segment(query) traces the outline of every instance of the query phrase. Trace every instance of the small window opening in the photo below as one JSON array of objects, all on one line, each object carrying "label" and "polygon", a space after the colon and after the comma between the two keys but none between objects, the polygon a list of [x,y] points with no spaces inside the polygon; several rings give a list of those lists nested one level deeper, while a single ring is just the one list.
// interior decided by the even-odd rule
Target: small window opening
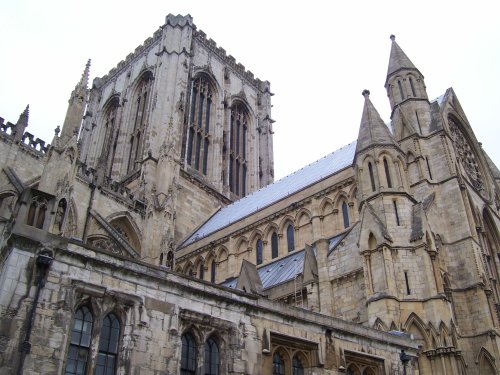
[{"label": "small window opening", "polygon": [[344,227],[345,229],[349,227],[350,224],[349,220],[348,207],[346,203],[347,202],[343,202],[342,207],[343,219]]},{"label": "small window opening", "polygon": [[416,97],[416,93],[413,81],[413,80],[410,76],[409,80],[411,88],[412,94],[415,98]]},{"label": "small window opening", "polygon": [[422,134],[422,130],[419,118],[418,113],[419,112],[415,111],[416,118],[420,133]]},{"label": "small window opening", "polygon": [[287,228],[287,242],[288,252],[290,252],[294,250],[294,228],[292,224],[289,224]]},{"label": "small window opening", "polygon": [[271,239],[271,243],[272,257],[273,259],[278,257],[278,237],[276,233],[274,232],[272,235]]},{"label": "small window opening", "polygon": [[212,260],[211,265],[211,282],[214,283],[215,283],[216,277],[216,261],[214,260]]},{"label": "small window opening", "polygon": [[398,211],[397,205],[396,201],[393,201],[393,203],[395,214],[396,222],[397,226],[400,226],[400,221]]},{"label": "small window opening", "polygon": [[431,170],[429,161],[428,157],[424,158],[426,159],[427,168],[428,170],[429,176],[431,180],[433,179]]},{"label": "small window opening", "polygon": [[258,265],[262,264],[263,260],[263,244],[261,239],[258,239],[256,243],[256,261],[257,265]]},{"label": "small window opening", "polygon": [[398,80],[398,85],[400,93],[401,99],[402,101],[404,98],[404,97],[402,85],[400,80]]},{"label": "small window opening", "polygon": [[372,165],[369,161],[368,166],[369,172],[371,184],[372,191],[374,192],[375,190],[375,183],[373,171]]},{"label": "small window opening", "polygon": [[388,163],[386,158],[383,159],[384,169],[385,171],[388,188],[392,188],[392,183],[391,179],[390,174]]},{"label": "small window opening", "polygon": [[409,282],[408,273],[408,271],[404,271],[405,281],[406,285],[406,289],[407,295],[410,295],[411,293]]}]

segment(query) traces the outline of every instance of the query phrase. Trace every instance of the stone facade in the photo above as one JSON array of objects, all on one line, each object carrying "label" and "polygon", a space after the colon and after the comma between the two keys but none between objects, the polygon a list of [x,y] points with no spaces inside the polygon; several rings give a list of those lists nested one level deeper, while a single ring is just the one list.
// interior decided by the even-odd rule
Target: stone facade
[{"label": "stone facade", "polygon": [[358,140],[274,184],[270,83],[256,78],[193,24],[191,17],[168,15],[165,24],[115,68],[88,87],[90,61],[70,97],[65,123],[49,145],[28,133],[28,107],[15,124],[1,122],[0,229],[0,373],[50,374],[95,373],[138,374],[356,374],[361,375],[498,374],[499,346],[499,190],[500,172],[481,148],[452,88],[434,102],[428,100],[423,76],[393,39],[386,84],[391,109],[391,129],[382,121],[365,90]]}]

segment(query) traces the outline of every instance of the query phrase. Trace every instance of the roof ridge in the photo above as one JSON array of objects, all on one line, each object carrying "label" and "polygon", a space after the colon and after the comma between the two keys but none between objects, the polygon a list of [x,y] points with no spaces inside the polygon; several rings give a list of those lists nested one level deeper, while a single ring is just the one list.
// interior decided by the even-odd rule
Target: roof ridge
[{"label": "roof ridge", "polygon": [[357,141],[353,141],[280,179],[259,189],[236,201],[228,205],[221,208],[215,215],[208,219],[182,243],[182,247],[186,246],[203,238],[242,219],[276,203],[297,192],[309,187],[318,181],[331,176],[352,165]]}]

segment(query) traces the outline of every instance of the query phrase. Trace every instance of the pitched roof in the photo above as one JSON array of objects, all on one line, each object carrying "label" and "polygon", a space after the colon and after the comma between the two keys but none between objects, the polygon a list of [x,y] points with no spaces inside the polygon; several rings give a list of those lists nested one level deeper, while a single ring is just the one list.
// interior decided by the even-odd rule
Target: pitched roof
[{"label": "pitched roof", "polygon": [[[265,265],[259,268],[257,271],[262,282],[262,285],[264,290],[291,280],[295,278],[296,275],[302,273],[304,266],[305,250],[300,250],[276,261]],[[221,285],[226,287],[235,288],[238,283],[238,278],[233,278],[221,284]]]},{"label": "pitched roof", "polygon": [[229,205],[222,208],[197,229],[192,235],[181,244],[181,247],[195,242],[225,227],[273,204],[299,191],[352,165],[354,154],[356,147],[356,142],[351,143],[281,179],[256,191]]}]

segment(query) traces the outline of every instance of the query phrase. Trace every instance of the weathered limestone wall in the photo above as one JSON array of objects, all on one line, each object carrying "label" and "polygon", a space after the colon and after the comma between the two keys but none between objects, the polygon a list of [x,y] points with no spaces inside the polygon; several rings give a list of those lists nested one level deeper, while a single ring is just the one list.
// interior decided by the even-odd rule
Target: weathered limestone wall
[{"label": "weathered limestone wall", "polygon": [[[49,374],[61,373],[65,366],[74,310],[83,305],[89,306],[94,317],[94,326],[91,347],[96,348],[98,343],[99,327],[105,314],[113,311],[119,318],[122,329],[117,373],[178,373],[182,333],[190,331],[201,345],[208,337],[216,337],[222,349],[221,374],[272,374],[272,352],[288,340],[291,348],[295,340],[300,340],[317,349],[311,351],[305,350],[313,374],[340,374],[340,367],[346,365],[345,351],[371,357],[381,362],[387,374],[400,367],[399,352],[403,347],[410,353],[414,353],[415,347],[411,340],[381,332],[329,317],[290,307],[240,292],[218,287],[107,253],[90,250],[74,242],[53,249],[53,259],[37,306],[31,338],[31,350],[24,363],[24,374],[40,373]],[[23,323],[32,304],[36,287],[27,275],[35,275],[38,270],[34,265],[38,243],[25,239],[2,252],[2,291],[0,297],[0,345],[0,374],[14,371],[19,359],[18,347],[23,333]],[[200,344],[198,366],[202,365],[203,349]],[[94,366],[96,352],[92,350],[89,365]],[[270,334],[271,342],[265,345],[264,336]],[[278,336],[280,344],[274,342]],[[267,345],[271,351],[264,350]]]}]

